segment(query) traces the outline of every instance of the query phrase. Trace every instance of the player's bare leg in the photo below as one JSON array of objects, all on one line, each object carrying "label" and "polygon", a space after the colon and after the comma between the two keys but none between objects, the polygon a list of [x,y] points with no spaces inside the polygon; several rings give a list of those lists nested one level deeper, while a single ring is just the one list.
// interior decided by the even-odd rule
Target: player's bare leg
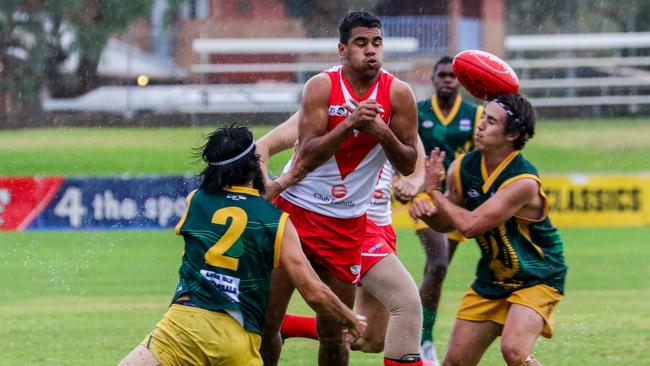
[{"label": "player's bare leg", "polygon": [[544,321],[541,315],[531,308],[517,304],[511,304],[503,330],[501,344],[501,352],[507,364],[513,366],[541,366],[541,363],[532,356],[532,351],[536,340],[543,329],[544,325]]},{"label": "player's bare leg", "polygon": [[378,301],[384,305],[391,314],[385,331],[385,338],[384,355],[387,359],[404,361],[418,357],[421,325],[421,306],[417,287],[411,276],[396,256],[392,254],[384,258],[370,269],[361,280],[366,291],[374,295]]},{"label": "player's bare leg", "polygon": [[273,270],[271,277],[271,285],[269,299],[265,316],[265,323],[260,351],[265,366],[274,366],[278,364],[282,346],[282,339],[280,335],[280,330],[294,287],[284,269],[278,268]]},{"label": "player's bare leg", "polygon": [[130,352],[117,366],[161,366],[160,362],[156,359],[151,351],[142,345],[138,345],[135,349]]},{"label": "player's bare leg", "polygon": [[[334,319],[328,319],[317,316],[317,329],[320,342],[318,360],[320,366],[347,366],[349,363],[349,358],[350,346],[343,333],[344,328]],[[356,285],[344,282],[338,279],[321,267],[314,266],[317,273],[323,282],[328,285],[344,304],[353,308],[355,297]]]},{"label": "player's bare leg", "polygon": [[[365,316],[368,320],[368,324],[365,332],[358,340],[351,344],[351,349],[361,351],[367,353],[383,353],[388,322],[391,314],[385,306],[363,286],[357,288],[355,306],[355,310],[361,315]],[[364,281],[362,280],[362,286]]]},{"label": "player's bare leg", "polygon": [[433,330],[437,317],[437,310],[441,296],[441,291],[443,282],[446,275],[449,264],[457,246],[457,242],[453,240],[448,240],[447,235],[437,232],[430,228],[425,228],[417,231],[418,236],[423,246],[426,256],[423,280],[420,290],[420,297],[422,302],[423,312],[422,335],[422,358],[429,361],[437,362],[437,358],[435,350]]},{"label": "player's bare leg", "polygon": [[485,351],[498,335],[501,333],[503,326],[490,321],[484,321],[478,322],[456,319],[449,342],[448,349],[443,362],[443,366],[472,366],[477,365]]}]

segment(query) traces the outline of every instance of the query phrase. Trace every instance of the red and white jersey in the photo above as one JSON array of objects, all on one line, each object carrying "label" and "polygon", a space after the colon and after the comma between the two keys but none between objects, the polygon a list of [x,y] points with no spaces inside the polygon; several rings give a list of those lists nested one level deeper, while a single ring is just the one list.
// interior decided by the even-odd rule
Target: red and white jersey
[{"label": "red and white jersey", "polygon": [[[377,137],[355,130],[341,145],[334,155],[330,159],[310,173],[297,184],[290,187],[282,193],[282,197],[294,204],[308,210],[327,216],[339,218],[352,218],[361,216],[367,211],[383,164],[387,159]],[[349,112],[343,105],[354,105],[349,101],[354,100],[358,102],[369,99],[375,99],[381,107],[380,116],[388,125],[392,115],[390,96],[390,89],[394,76],[382,69],[376,81],[362,97],[356,96],[342,72],[342,66],[336,66],[324,72],[331,79],[331,90],[328,103],[328,120],[327,131],[331,131],[348,116]],[[285,167],[285,172],[290,167],[291,161]]]},{"label": "red and white jersey", "polygon": [[392,212],[391,208],[392,186],[392,178],[395,172],[389,161],[386,161],[380,173],[379,179],[371,200],[367,213],[368,220],[372,221],[379,226],[384,226],[392,224]]}]

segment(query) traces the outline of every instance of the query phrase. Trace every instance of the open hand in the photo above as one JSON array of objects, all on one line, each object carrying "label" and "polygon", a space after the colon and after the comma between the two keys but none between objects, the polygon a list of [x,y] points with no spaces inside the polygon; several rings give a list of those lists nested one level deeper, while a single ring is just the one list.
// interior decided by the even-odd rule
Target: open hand
[{"label": "open hand", "polygon": [[425,189],[427,193],[432,194],[436,190],[440,190],[441,185],[445,177],[445,167],[444,169],[445,152],[440,150],[439,148],[435,148],[435,149],[431,151],[431,154],[425,163]]}]

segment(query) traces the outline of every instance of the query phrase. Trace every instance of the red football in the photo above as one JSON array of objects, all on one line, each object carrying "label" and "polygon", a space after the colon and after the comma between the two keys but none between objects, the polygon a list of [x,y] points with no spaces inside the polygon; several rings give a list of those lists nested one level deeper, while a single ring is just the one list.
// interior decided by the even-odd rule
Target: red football
[{"label": "red football", "polygon": [[498,57],[488,52],[477,50],[466,50],[457,54],[453,60],[452,66],[457,78],[461,85],[467,89],[471,94],[480,99],[487,99],[498,93],[517,93],[519,89],[519,81],[517,75],[510,66]]}]

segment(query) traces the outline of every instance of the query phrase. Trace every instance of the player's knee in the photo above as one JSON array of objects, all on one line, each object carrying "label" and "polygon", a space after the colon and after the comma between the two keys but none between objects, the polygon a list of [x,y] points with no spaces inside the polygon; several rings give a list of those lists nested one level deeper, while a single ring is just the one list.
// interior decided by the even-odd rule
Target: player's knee
[{"label": "player's knee", "polygon": [[501,352],[504,359],[508,365],[524,365],[526,360],[530,354],[530,350],[529,350],[524,347],[522,347],[515,342],[508,341],[507,339],[503,339],[501,345]]},{"label": "player's knee", "polygon": [[447,271],[448,265],[447,261],[437,260],[439,259],[429,262],[426,267],[426,271],[425,276],[432,278],[437,278],[441,279],[445,277]]},{"label": "player's knee", "polygon": [[391,304],[387,304],[388,309],[390,312],[391,317],[407,315],[408,316],[421,316],[422,312],[422,306],[420,297],[416,287],[414,287],[412,292],[411,290],[408,294],[404,293],[403,295],[393,297],[398,300]]},{"label": "player's knee", "polygon": [[342,336],[319,336],[319,343],[321,349],[329,349],[333,352],[342,347],[347,347],[348,343],[344,340]]},{"label": "player's knee", "polygon": [[400,301],[403,303],[404,313],[414,317],[419,317],[421,323],[422,313],[422,304],[421,300],[417,291],[411,296],[406,296]]},{"label": "player's knee", "polygon": [[278,324],[266,321],[262,328],[262,330],[263,336],[268,337],[280,336],[280,331],[282,323],[282,321]]}]

